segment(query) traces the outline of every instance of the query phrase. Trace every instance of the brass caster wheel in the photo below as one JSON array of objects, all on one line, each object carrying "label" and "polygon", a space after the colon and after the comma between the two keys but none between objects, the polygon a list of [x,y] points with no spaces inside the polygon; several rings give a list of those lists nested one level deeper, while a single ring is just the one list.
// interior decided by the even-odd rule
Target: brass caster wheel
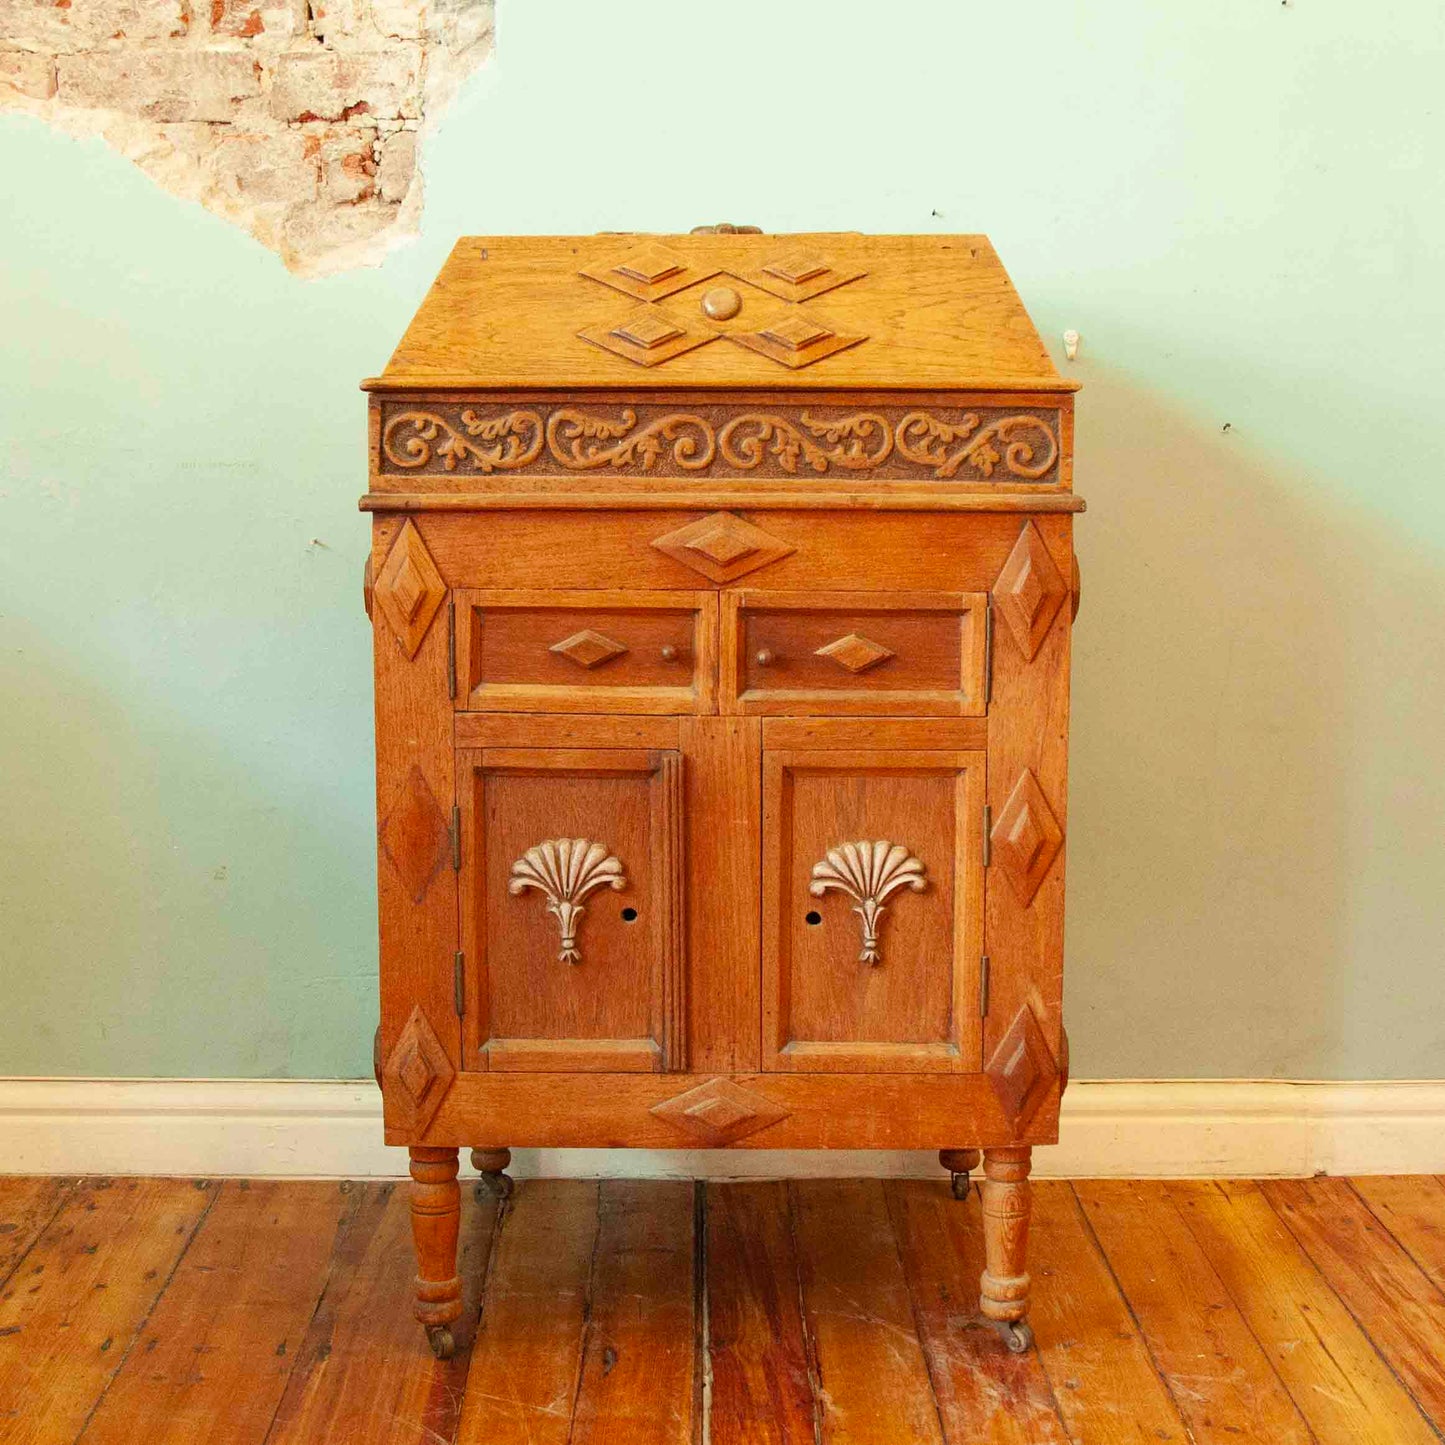
[{"label": "brass caster wheel", "polygon": [[515,1183],[509,1175],[499,1172],[484,1172],[477,1177],[476,1197],[479,1202],[484,1202],[488,1196],[494,1196],[500,1201],[505,1202],[511,1197]]},{"label": "brass caster wheel", "polygon": [[971,1185],[971,1175],[967,1172],[956,1172],[951,1174],[951,1185],[953,1197],[957,1200],[967,1200]]},{"label": "brass caster wheel", "polygon": [[439,1360],[451,1359],[455,1350],[455,1342],[451,1330],[445,1326],[427,1326],[426,1331],[428,1342],[435,1357]]},{"label": "brass caster wheel", "polygon": [[1015,1354],[1026,1354],[1034,1345],[1034,1336],[1031,1326],[1026,1320],[1014,1322],[991,1322],[1008,1350]]}]

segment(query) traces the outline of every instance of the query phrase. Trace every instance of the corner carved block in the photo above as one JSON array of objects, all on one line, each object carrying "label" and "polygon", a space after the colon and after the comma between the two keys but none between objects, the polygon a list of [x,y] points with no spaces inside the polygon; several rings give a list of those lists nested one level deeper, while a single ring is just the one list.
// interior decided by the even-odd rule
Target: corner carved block
[{"label": "corner carved block", "polygon": [[379,826],[379,839],[382,851],[395,870],[413,903],[420,904],[434,878],[444,865],[449,851],[450,839],[448,821],[419,766],[413,764]]},{"label": "corner carved block", "polygon": [[998,609],[1025,658],[1033,660],[1069,590],[1035,525],[1029,521],[1024,527],[994,586],[993,596]]},{"label": "corner carved block", "polygon": [[407,657],[414,657],[446,595],[446,587],[414,523],[407,521],[393,544],[372,589],[373,605],[379,605]]},{"label": "corner carved block", "polygon": [[855,633],[851,633],[815,650],[815,655],[828,658],[855,675],[862,673],[894,656],[894,651]]},{"label": "corner carved block", "polygon": [[1021,903],[1030,905],[1063,844],[1063,833],[1033,773],[1025,768],[995,821],[990,836],[993,859],[1007,876]]},{"label": "corner carved block", "polygon": [[1058,1073],[1058,1069],[1032,1011],[1025,1005],[1019,1011],[991,1057],[985,1071],[1001,1106],[1013,1121],[1016,1133],[1022,1132],[1044,1102]]},{"label": "corner carved block", "polygon": [[727,583],[790,555],[796,548],[732,513],[718,512],[699,519],[654,540],[652,546],[715,582]]},{"label": "corner carved block", "polygon": [[548,650],[588,670],[627,653],[629,649],[623,644],[615,641],[592,629],[584,629],[551,646]]},{"label": "corner carved block", "polygon": [[381,1082],[388,1109],[397,1126],[417,1134],[424,1132],[453,1082],[456,1071],[421,1008],[417,1006],[413,1010],[382,1069]]},{"label": "corner carved block", "polygon": [[752,1092],[725,1078],[716,1078],[653,1107],[651,1113],[706,1146],[722,1146],[766,1129],[787,1117],[790,1111],[759,1094]]}]

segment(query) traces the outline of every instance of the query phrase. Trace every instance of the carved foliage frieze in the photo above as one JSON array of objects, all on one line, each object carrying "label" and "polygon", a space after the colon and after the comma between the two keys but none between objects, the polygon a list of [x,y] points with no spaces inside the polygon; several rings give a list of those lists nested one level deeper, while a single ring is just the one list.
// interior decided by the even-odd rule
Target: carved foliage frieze
[{"label": "carved foliage frieze", "polygon": [[1060,415],[1056,409],[876,407],[856,411],[822,406],[765,408],[713,407],[682,410],[659,403],[638,403],[624,407],[564,405],[547,411],[438,404],[421,406],[399,402],[386,404],[382,418],[379,469],[386,474],[505,473],[528,471],[546,474],[603,470],[619,475],[687,475],[776,477],[857,473],[885,479],[1057,485]]}]

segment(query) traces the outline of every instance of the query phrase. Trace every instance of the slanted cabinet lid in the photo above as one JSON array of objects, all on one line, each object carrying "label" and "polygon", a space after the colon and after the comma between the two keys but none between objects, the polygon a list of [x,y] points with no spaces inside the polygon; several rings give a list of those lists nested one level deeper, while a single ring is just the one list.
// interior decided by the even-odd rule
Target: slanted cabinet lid
[{"label": "slanted cabinet lid", "polygon": [[867,236],[855,233],[677,235],[605,234],[582,237],[469,237],[459,240],[381,377],[365,384],[372,389],[563,387],[637,389],[738,388],[827,390],[841,388],[1072,391],[1075,385],[1060,378],[995,251],[983,236]]}]

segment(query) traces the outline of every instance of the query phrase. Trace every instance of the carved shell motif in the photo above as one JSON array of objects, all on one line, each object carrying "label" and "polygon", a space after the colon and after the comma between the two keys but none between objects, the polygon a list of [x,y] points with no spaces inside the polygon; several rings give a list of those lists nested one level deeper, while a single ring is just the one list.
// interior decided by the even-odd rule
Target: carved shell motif
[{"label": "carved shell motif", "polygon": [[882,962],[876,933],[886,899],[903,886],[920,893],[926,886],[925,865],[905,847],[885,840],[842,843],[829,850],[825,859],[813,865],[809,893],[820,898],[830,889],[840,889],[858,901],[853,911],[859,914],[863,924],[863,945],[859,957],[861,962],[876,966]]},{"label": "carved shell motif", "polygon": [[554,839],[535,845],[512,864],[508,893],[516,897],[529,888],[539,889],[546,898],[546,909],[557,917],[561,931],[560,962],[576,965],[582,961],[576,942],[577,923],[584,911],[582,900],[603,885],[619,891],[627,886],[622,864],[603,844],[584,839]]}]

